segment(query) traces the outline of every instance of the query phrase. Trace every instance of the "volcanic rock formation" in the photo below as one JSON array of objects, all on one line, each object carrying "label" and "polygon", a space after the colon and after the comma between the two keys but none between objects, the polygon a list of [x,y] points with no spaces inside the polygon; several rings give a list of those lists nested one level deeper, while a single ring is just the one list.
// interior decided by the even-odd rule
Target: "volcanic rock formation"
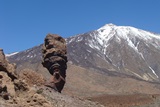
[{"label": "volcanic rock formation", "polygon": [[67,60],[67,56],[66,43],[64,39],[60,36],[55,34],[48,34],[45,39],[44,42],[44,44],[42,50],[43,58],[42,65],[46,68],[47,68],[50,73],[52,76],[50,82],[45,86],[48,86],[52,88],[53,88],[59,92],[63,89],[65,82],[66,73],[67,65],[66,66]]},{"label": "volcanic rock formation", "polygon": [[24,69],[20,71],[20,74],[15,74],[16,69],[15,64],[10,64],[6,59],[2,49],[0,49],[0,107],[63,107],[61,106],[70,107],[105,107],[99,104],[86,100],[78,98],[73,98],[69,96],[61,94],[47,87],[44,87],[43,85],[45,80],[41,74],[36,72],[29,69]]},{"label": "volcanic rock formation", "polygon": [[10,96],[14,96],[15,94],[14,85],[12,81],[17,78],[17,77],[14,72],[15,72],[15,64],[10,64],[6,59],[3,52],[3,49],[0,49],[0,96],[5,99],[7,99],[5,100],[9,99]]},{"label": "volcanic rock formation", "polygon": [[[28,107],[32,106],[37,107],[41,106],[42,107],[51,107],[50,103],[47,101],[46,100],[43,96],[38,94],[35,89],[30,88],[26,82],[25,83],[25,79],[22,80],[19,76],[15,74],[16,69],[16,65],[14,64],[10,64],[6,59],[4,54],[3,49],[0,49],[0,106],[3,107]],[[38,80],[39,80],[38,76],[37,79]],[[30,79],[32,80],[31,76]],[[27,74],[27,71],[26,72]]]}]

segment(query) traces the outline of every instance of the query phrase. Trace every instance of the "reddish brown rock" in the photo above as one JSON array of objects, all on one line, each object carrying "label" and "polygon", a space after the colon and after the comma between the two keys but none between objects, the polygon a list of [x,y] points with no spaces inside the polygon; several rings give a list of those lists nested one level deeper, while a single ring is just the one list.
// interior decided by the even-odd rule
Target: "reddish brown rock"
[{"label": "reddish brown rock", "polygon": [[17,77],[15,74],[15,66],[14,64],[10,64],[6,59],[4,54],[3,49],[0,49],[0,96],[6,100],[10,99],[9,98],[14,96],[15,94],[14,82],[13,82]]},{"label": "reddish brown rock", "polygon": [[60,93],[63,88],[65,83],[66,72],[67,66],[67,52],[65,39],[64,39],[60,36],[56,34],[48,34],[45,39],[44,42],[43,48],[42,49],[43,59],[42,64],[44,67],[48,69],[48,70],[52,76],[49,83],[46,84],[46,86],[50,87],[58,91],[58,93],[59,91]]},{"label": "reddish brown rock", "polygon": [[4,49],[0,49],[0,71],[6,72],[11,79],[13,80],[17,78],[16,73],[15,75],[16,65],[14,64],[10,64],[5,57],[3,50]]}]

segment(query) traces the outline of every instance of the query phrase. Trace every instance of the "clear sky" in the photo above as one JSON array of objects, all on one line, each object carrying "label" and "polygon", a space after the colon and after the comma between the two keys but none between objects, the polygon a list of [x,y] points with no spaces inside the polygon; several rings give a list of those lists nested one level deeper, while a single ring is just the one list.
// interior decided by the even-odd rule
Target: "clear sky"
[{"label": "clear sky", "polygon": [[5,53],[9,53],[26,50],[26,49],[31,48],[40,44],[43,43],[46,34],[51,33],[55,33],[60,35],[65,38],[78,34],[87,32],[93,30],[95,30],[106,24],[111,23],[120,26],[132,26],[141,29],[157,33],[160,33],[160,0],[0,0],[0,48],[3,48]]}]

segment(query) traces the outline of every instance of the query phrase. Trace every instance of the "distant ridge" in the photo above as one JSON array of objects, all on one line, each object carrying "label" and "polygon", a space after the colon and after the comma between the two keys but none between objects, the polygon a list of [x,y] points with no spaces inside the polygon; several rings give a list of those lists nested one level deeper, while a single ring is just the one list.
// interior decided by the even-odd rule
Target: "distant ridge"
[{"label": "distant ridge", "polygon": [[[107,75],[116,75],[114,76],[123,75],[128,76],[151,82],[160,82],[160,56],[160,35],[156,34],[129,26],[118,26],[111,23],[107,24],[96,30],[82,34],[76,35],[72,37],[70,37],[66,39],[68,52],[69,63],[86,68],[87,69],[93,69],[99,72],[103,72]],[[29,64],[40,63],[41,61],[41,45],[18,53],[13,55],[8,56],[8,59],[13,62],[17,62],[18,66],[24,62]]]}]

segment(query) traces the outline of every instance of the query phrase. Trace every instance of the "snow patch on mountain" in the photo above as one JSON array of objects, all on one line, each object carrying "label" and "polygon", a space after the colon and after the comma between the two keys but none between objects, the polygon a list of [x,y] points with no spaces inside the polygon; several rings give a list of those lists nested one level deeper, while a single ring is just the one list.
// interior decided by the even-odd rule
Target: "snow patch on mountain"
[{"label": "snow patch on mountain", "polygon": [[157,78],[160,78],[158,76],[153,69],[149,66],[149,67],[153,73],[154,73]]},{"label": "snow patch on mountain", "polygon": [[18,54],[20,52],[13,52],[15,53],[5,54],[6,57],[8,57]]}]

